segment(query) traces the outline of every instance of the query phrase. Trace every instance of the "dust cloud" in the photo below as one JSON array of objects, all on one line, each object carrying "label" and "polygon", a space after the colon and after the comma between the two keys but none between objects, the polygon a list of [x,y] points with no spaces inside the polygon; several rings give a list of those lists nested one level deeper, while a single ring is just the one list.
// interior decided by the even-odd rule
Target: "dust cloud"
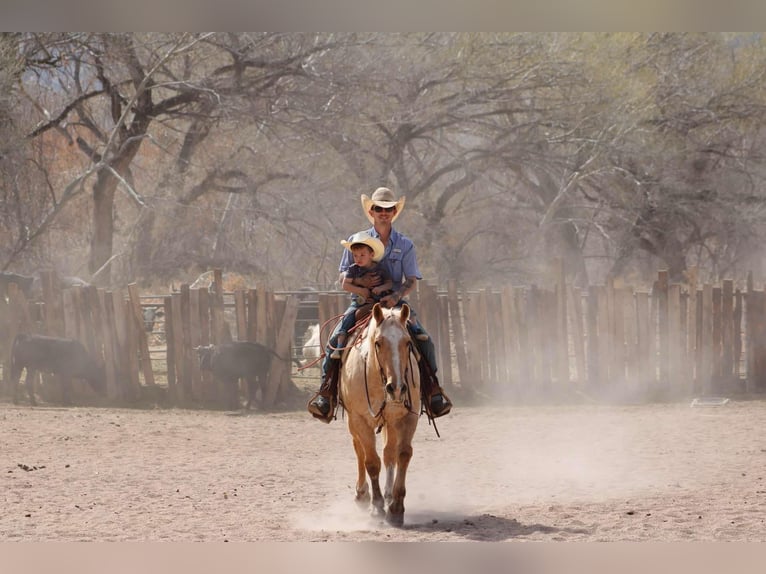
[{"label": "dust cloud", "polygon": [[258,413],[235,417],[207,411],[76,408],[31,408],[0,403],[0,433],[4,438],[1,476],[4,498],[0,503],[0,539],[8,541],[357,541],[765,541],[763,524],[766,513],[766,449],[760,431],[766,423],[766,401],[732,401],[721,407],[693,408],[687,403],[626,406],[588,405],[520,407],[456,407],[450,415],[438,420],[440,439],[423,418],[414,440],[414,454],[408,475],[404,528],[393,528],[354,503],[356,460],[344,420],[323,426],[304,412]]}]

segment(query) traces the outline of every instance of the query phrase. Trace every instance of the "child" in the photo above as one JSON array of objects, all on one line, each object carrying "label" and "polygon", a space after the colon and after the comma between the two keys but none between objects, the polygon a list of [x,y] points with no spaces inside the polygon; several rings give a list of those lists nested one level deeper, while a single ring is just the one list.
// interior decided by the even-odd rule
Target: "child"
[{"label": "child", "polygon": [[[340,359],[346,342],[348,333],[358,319],[369,313],[373,305],[392,290],[393,283],[386,269],[378,263],[384,254],[385,249],[381,241],[365,232],[358,232],[348,240],[341,241],[342,245],[352,253],[354,262],[348,269],[343,280],[342,288],[352,294],[352,302],[344,314],[338,335],[336,347],[329,358]],[[370,273],[374,273],[380,276],[382,283],[371,289],[357,285],[355,280]]]}]

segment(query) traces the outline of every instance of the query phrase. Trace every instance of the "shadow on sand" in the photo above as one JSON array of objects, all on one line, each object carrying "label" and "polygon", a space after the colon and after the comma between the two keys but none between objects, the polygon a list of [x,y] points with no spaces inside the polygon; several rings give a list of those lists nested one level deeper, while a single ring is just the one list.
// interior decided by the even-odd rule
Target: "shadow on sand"
[{"label": "shadow on sand", "polygon": [[538,524],[523,524],[514,519],[503,518],[489,514],[461,517],[451,514],[436,515],[429,513],[428,517],[415,515],[406,517],[403,530],[412,530],[420,532],[447,532],[454,533],[472,541],[479,541],[498,542],[531,535],[537,533],[549,534],[554,537],[558,534],[565,538],[569,535],[588,535],[592,532],[585,528],[564,528]]}]

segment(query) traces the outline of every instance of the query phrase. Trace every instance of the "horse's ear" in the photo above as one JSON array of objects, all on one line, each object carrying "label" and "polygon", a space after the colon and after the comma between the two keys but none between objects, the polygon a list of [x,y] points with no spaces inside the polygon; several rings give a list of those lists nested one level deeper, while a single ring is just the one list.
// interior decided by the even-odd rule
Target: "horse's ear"
[{"label": "horse's ear", "polygon": [[384,318],[382,308],[380,303],[375,303],[372,310],[372,314],[377,324],[381,324]]},{"label": "horse's ear", "polygon": [[408,319],[410,315],[410,308],[407,304],[403,304],[401,307],[400,316],[400,320],[402,324],[406,325]]}]

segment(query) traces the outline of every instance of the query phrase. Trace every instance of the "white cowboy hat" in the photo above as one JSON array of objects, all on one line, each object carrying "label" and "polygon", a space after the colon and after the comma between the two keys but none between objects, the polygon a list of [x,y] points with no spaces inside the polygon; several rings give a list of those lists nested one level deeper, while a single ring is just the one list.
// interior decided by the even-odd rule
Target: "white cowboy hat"
[{"label": "white cowboy hat", "polygon": [[363,244],[369,246],[373,251],[373,261],[378,262],[385,255],[385,248],[382,242],[378,238],[371,236],[367,231],[362,231],[354,234],[347,240],[341,240],[341,244],[347,249],[351,250],[351,247],[356,244]]},{"label": "white cowboy hat", "polygon": [[396,211],[391,219],[392,224],[396,220],[401,213],[405,203],[405,196],[398,199],[390,189],[385,187],[380,187],[375,190],[371,197],[364,194],[361,195],[361,199],[363,210],[369,221],[374,224],[374,219],[369,213],[372,206],[377,205],[384,208],[396,207]]}]

